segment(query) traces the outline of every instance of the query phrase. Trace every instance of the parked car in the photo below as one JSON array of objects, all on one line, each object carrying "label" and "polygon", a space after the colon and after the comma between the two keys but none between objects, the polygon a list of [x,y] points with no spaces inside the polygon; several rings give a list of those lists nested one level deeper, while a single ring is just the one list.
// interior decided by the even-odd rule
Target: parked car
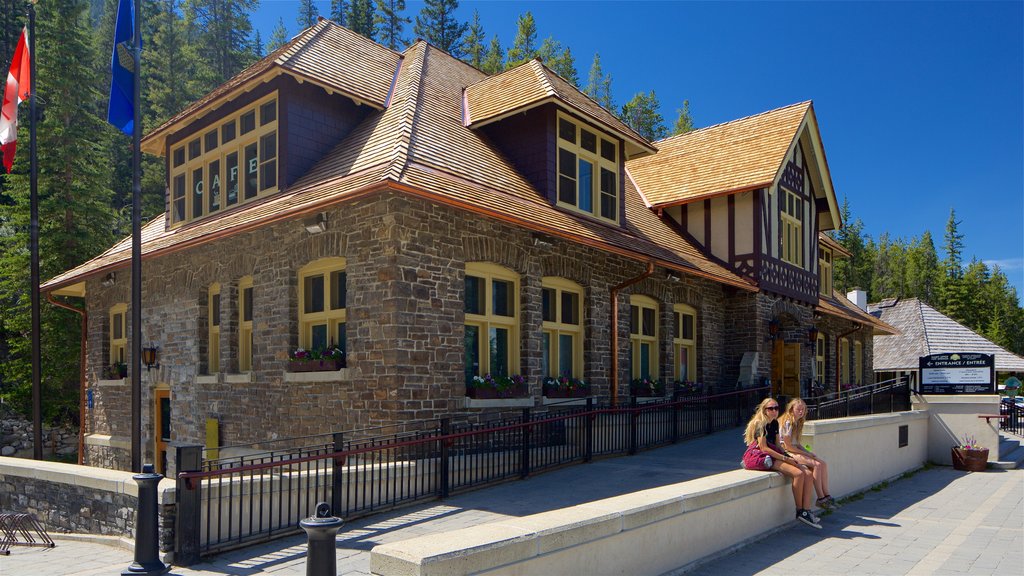
[{"label": "parked car", "polygon": [[1001,401],[1002,404],[1008,406],[1016,406],[1017,410],[1024,409],[1024,397],[1014,397],[1016,398],[1003,397]]}]

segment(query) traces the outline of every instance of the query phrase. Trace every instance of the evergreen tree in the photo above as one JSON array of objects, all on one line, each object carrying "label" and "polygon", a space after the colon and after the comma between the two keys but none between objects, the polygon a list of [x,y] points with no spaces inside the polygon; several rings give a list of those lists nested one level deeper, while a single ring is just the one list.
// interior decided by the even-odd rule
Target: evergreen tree
[{"label": "evergreen tree", "polygon": [[254,31],[254,36],[252,44],[252,52],[255,60],[260,60],[265,56],[264,45],[260,31],[258,29]]},{"label": "evergreen tree", "polygon": [[517,32],[513,42],[512,46],[508,51],[506,61],[506,69],[510,69],[520,65],[538,56],[537,37],[537,32],[535,20],[531,12],[527,11],[526,13],[519,16],[517,23]]},{"label": "evergreen tree", "polygon": [[347,27],[348,4],[347,0],[331,0],[329,15],[330,19],[337,24]]},{"label": "evergreen tree", "polygon": [[425,0],[425,6],[416,17],[414,33],[428,42],[457,58],[461,56],[462,38],[468,29],[468,24],[457,20],[455,12],[459,5],[458,0]]},{"label": "evergreen tree", "polygon": [[319,16],[319,10],[314,1],[315,0],[299,0],[299,7],[297,17],[297,23],[301,29],[309,28],[317,23]]},{"label": "evergreen tree", "polygon": [[623,122],[630,126],[642,136],[651,141],[666,137],[667,129],[664,124],[664,120],[659,111],[660,105],[653,90],[646,94],[639,92],[631,100],[622,106],[620,116]]},{"label": "evergreen tree", "polygon": [[377,13],[374,18],[378,33],[379,41],[395,51],[408,44],[408,39],[403,37],[404,26],[411,22],[410,18],[401,15],[406,8],[405,0],[377,0]]},{"label": "evergreen tree", "polygon": [[537,55],[550,69],[573,85],[578,87],[579,81],[577,72],[575,68],[575,63],[570,48],[566,47],[563,48],[560,42],[550,37],[543,41]]},{"label": "evergreen tree", "polygon": [[595,52],[594,58],[588,76],[588,82],[583,91],[607,110],[612,110],[614,106],[611,91],[611,76],[603,73],[599,54]]},{"label": "evergreen tree", "polygon": [[969,317],[969,295],[963,279],[962,253],[963,249],[963,236],[958,230],[959,221],[955,220],[955,210],[951,209],[945,232],[943,248],[946,256],[942,262],[944,275],[941,279],[940,288],[940,310],[945,314],[958,321],[963,322]]},{"label": "evergreen tree", "polygon": [[833,270],[835,290],[845,294],[854,288],[870,289],[871,284],[871,271],[873,264],[870,251],[866,245],[863,233],[863,223],[859,218],[853,219],[848,199],[845,196],[840,209],[841,219],[845,224],[841,229],[831,232],[832,237],[844,247],[852,255],[848,258],[835,258]]},{"label": "evergreen tree", "polygon": [[919,240],[914,241],[908,249],[907,260],[907,271],[909,296],[917,298],[934,307],[938,308],[937,295],[937,289],[939,269],[937,256],[930,232],[925,231]]},{"label": "evergreen tree", "polygon": [[272,31],[272,34],[266,48],[267,52],[272,52],[289,42],[288,33],[282,18],[279,18],[279,21]]},{"label": "evergreen tree", "polygon": [[485,34],[478,11],[474,10],[473,17],[462,45],[463,60],[478,69],[482,69],[483,64],[487,50],[484,45]]},{"label": "evergreen tree", "polygon": [[683,101],[683,107],[677,110],[677,118],[670,135],[677,135],[686,133],[694,129],[694,125],[689,106],[689,99]]},{"label": "evergreen tree", "polygon": [[[82,64],[95,61],[85,0],[50,0],[37,6],[36,36],[45,40],[36,43],[36,91],[46,102],[46,114],[37,124],[40,263],[41,278],[48,278],[75,266],[107,249],[112,242],[110,196],[104,164],[95,160],[106,156],[106,140],[96,136],[112,129],[95,112],[97,102],[106,102],[106,95],[100,93],[94,67]],[[5,231],[0,237],[0,325],[8,335],[9,357],[1,365],[4,399],[27,414],[31,390],[29,285],[26,271],[29,267],[28,238],[29,190],[28,158],[27,149],[17,155],[8,190],[14,205],[0,206],[0,220]],[[80,336],[78,316],[45,303],[41,309],[41,337],[45,361],[42,366],[43,410],[45,419],[77,419],[78,365]],[[28,121],[21,125],[27,142]]]},{"label": "evergreen tree", "polygon": [[376,38],[374,19],[375,9],[374,0],[351,0],[348,4],[348,11],[346,15],[347,27],[354,32],[372,40]]},{"label": "evergreen tree", "polygon": [[499,39],[496,34],[491,41],[486,56],[483,61],[480,69],[487,74],[491,75],[500,73],[504,68],[504,51],[501,46]]},{"label": "evergreen tree", "polygon": [[209,73],[200,74],[201,80],[200,94],[204,94],[228,80],[254,61],[250,39],[252,27],[249,15],[256,9],[259,0],[185,0],[184,9],[188,42]]}]

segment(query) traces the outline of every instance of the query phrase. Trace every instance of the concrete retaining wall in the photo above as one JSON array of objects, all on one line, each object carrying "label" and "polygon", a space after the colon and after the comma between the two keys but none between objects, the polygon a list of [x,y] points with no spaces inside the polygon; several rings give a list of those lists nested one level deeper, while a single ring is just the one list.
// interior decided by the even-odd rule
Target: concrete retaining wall
[{"label": "concrete retaining wall", "polygon": [[972,437],[983,447],[989,449],[989,461],[998,461],[999,452],[998,419],[987,421],[977,415],[998,415],[1000,411],[1000,397],[995,395],[927,395],[915,397],[914,410],[926,410],[929,415],[928,438],[928,460],[941,465],[952,465],[951,448],[968,436]]},{"label": "concrete retaining wall", "polygon": [[[708,477],[529,516],[377,546],[371,553],[371,572],[384,576],[481,574],[517,576],[531,574],[661,574],[720,551],[793,521],[794,508],[790,483],[777,473],[737,470]],[[832,493],[837,497],[865,488],[921,466],[926,459],[928,416],[920,412],[846,418],[807,426],[804,433],[816,452],[832,464]],[[900,426],[908,426],[908,446],[896,447]]]}]

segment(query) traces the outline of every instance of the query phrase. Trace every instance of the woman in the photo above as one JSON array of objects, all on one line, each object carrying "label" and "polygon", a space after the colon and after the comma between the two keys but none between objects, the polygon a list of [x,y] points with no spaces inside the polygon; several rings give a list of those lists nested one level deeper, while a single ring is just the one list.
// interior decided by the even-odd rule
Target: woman
[{"label": "woman", "polygon": [[784,450],[778,445],[779,423],[777,419],[779,411],[779,403],[772,398],[767,398],[759,404],[755,413],[748,423],[744,435],[744,440],[748,447],[753,444],[757,444],[761,451],[772,457],[771,470],[780,472],[792,480],[792,488],[796,509],[796,519],[817,529],[821,528],[817,518],[810,511],[813,486],[813,476],[807,466],[799,464],[793,457],[786,455]]},{"label": "woman", "polygon": [[831,507],[834,503],[834,499],[829,495],[828,468],[827,463],[810,451],[804,448],[800,441],[807,413],[807,407],[803,399],[797,398],[790,401],[787,405],[784,414],[780,419],[781,423],[780,437],[782,446],[788,454],[796,459],[798,463],[806,466],[812,470],[814,488],[818,496],[816,505],[822,508]]}]

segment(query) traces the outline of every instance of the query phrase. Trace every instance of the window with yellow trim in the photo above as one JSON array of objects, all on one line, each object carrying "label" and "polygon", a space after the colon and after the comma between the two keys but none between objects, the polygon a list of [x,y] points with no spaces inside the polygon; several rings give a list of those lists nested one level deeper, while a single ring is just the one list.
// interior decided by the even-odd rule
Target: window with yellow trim
[{"label": "window with yellow trim", "polygon": [[120,303],[111,307],[109,313],[110,332],[109,355],[109,364],[111,365],[127,363],[127,303]]},{"label": "window with yellow trim", "polygon": [[214,283],[209,286],[208,295],[208,339],[207,374],[214,374],[220,371],[220,309],[221,287],[219,283]]},{"label": "window with yellow trim", "polygon": [[238,305],[238,315],[239,321],[238,340],[239,372],[248,372],[252,370],[253,334],[253,281],[251,276],[246,276],[239,280]]},{"label": "window with yellow trim", "polygon": [[803,266],[803,235],[802,231],[803,201],[793,192],[780,188],[780,215],[782,238],[782,247],[781,260],[799,266]]},{"label": "window with yellow trim", "polygon": [[557,174],[557,204],[607,220],[618,222],[619,190],[619,158],[617,141],[560,112],[557,117],[558,131]]},{"label": "window with yellow trim", "polygon": [[278,190],[278,119],[277,96],[276,92],[244,108],[204,131],[192,135],[171,147],[169,164],[170,218],[172,225],[212,215],[220,211],[274,192]]},{"label": "window with yellow trim", "polygon": [[849,353],[850,355],[849,340],[846,338],[841,338],[840,341],[838,357],[839,366],[840,382],[841,385],[845,385],[850,384],[850,362]]},{"label": "window with yellow trim", "polygon": [[858,341],[854,343],[854,355],[853,360],[854,364],[855,384],[859,386],[863,385],[863,344]]},{"label": "window with yellow trim", "polygon": [[552,277],[543,277],[542,282],[542,364],[548,376],[556,377],[564,375],[577,378],[583,378],[583,290],[581,286],[564,278]]},{"label": "window with yellow trim", "polygon": [[508,269],[495,264],[480,262],[466,263],[464,298],[465,316],[464,351],[465,363],[464,373],[467,385],[473,377],[488,374],[495,376],[508,376],[518,372],[519,356],[518,302],[519,298],[519,275]]},{"label": "window with yellow trim", "polygon": [[630,295],[630,330],[632,377],[658,379],[658,303],[651,298],[640,295]]},{"label": "window with yellow trim", "polygon": [[308,264],[299,271],[299,321],[300,327],[299,346],[307,350],[325,350],[336,345],[347,352],[346,322],[347,277],[345,270],[346,262],[344,258],[325,258]]},{"label": "window with yellow trim", "polygon": [[819,247],[819,290],[821,295],[828,297],[832,295],[833,287],[833,253],[831,249],[823,247]]},{"label": "window with yellow trim", "polygon": [[819,383],[824,381],[825,375],[825,336],[823,333],[819,333],[816,338],[815,353],[815,378]]},{"label": "window with yellow trim", "polygon": [[674,377],[676,381],[695,381],[697,373],[696,354],[696,311],[693,307],[682,304],[673,305],[674,327],[673,347],[675,356]]}]

